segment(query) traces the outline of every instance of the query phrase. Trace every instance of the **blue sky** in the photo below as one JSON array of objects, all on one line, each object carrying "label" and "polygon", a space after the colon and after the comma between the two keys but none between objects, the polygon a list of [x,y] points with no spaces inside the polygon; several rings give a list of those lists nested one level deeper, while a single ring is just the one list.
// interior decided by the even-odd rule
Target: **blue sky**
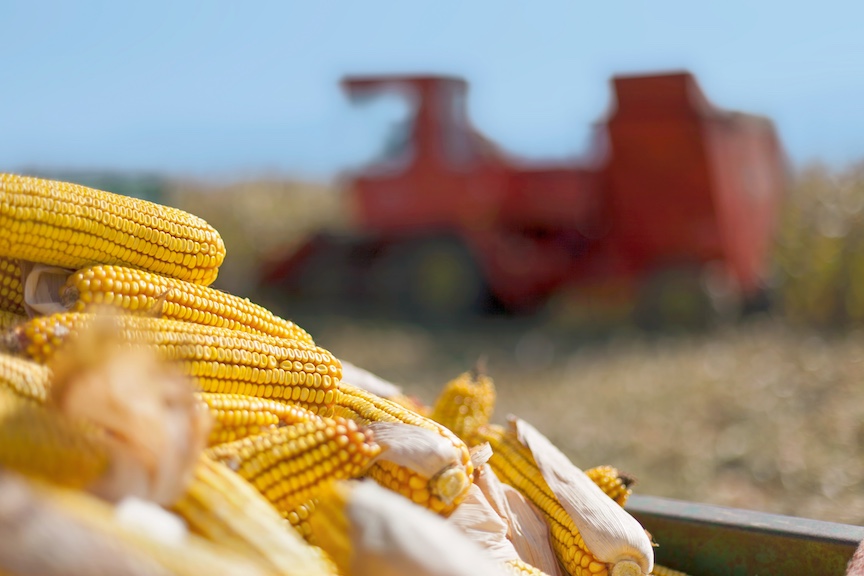
[{"label": "blue sky", "polygon": [[775,120],[790,158],[798,163],[819,159],[841,166],[864,155],[864,1],[825,0],[818,3],[776,1],[611,0],[607,1],[405,0],[242,2],[2,0],[0,8],[0,171],[26,169],[113,169],[219,177],[278,172],[318,178],[364,161],[375,152],[389,123],[403,112],[391,102],[361,110],[349,104],[336,85],[342,74],[382,72],[446,72],[465,76],[471,83],[469,110],[475,125],[511,153],[534,158],[567,158],[585,152],[589,125],[608,107],[610,75],[686,68],[694,72],[711,100],[723,107],[768,115]]}]

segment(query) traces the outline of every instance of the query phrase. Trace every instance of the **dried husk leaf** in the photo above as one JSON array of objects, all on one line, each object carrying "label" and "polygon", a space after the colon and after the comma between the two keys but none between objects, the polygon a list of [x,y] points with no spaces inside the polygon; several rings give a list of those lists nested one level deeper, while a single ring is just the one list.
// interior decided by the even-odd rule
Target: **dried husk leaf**
[{"label": "dried husk leaf", "polygon": [[383,450],[376,460],[384,460],[410,469],[428,478],[433,478],[449,468],[461,465],[461,454],[454,446],[451,441],[434,431],[401,422],[372,422],[367,427],[372,430],[376,442],[382,446]]},{"label": "dried husk leaf", "polygon": [[486,552],[439,516],[399,495],[370,482],[360,482],[353,485],[347,505],[346,514],[348,518],[353,552],[349,576],[500,576],[506,573]]},{"label": "dried husk leaf", "polygon": [[470,458],[476,472],[478,473],[484,465],[488,462],[492,455],[492,448],[488,442],[484,442],[484,443],[474,446],[469,449]]},{"label": "dried husk leaf", "polygon": [[649,574],[653,568],[654,556],[650,540],[644,529],[633,517],[610,498],[580,469],[571,463],[569,459],[543,435],[532,426],[523,420],[511,416],[510,423],[515,429],[519,441],[530,450],[546,482],[579,531],[587,547],[596,558],[609,564],[611,575]]},{"label": "dried husk leaf", "polygon": [[209,412],[198,409],[194,394],[194,384],[173,365],[163,361],[148,351],[116,343],[116,327],[106,314],[89,330],[79,335],[60,350],[50,365],[54,378],[49,405],[71,418],[88,420],[110,433],[113,465],[110,472],[92,491],[109,500],[116,501],[125,496],[135,496],[166,505],[173,503],[182,493],[191,478],[199,455],[205,447],[210,425]]},{"label": "dried husk leaf", "polygon": [[345,360],[341,360],[342,364],[342,377],[341,381],[375,394],[384,398],[389,398],[403,395],[399,386],[383,379],[376,375]]},{"label": "dried husk leaf", "polygon": [[482,492],[491,506],[508,525],[508,536],[520,558],[524,561],[551,576],[563,576],[560,565],[551,544],[549,527],[543,518],[541,512],[516,489],[501,482],[488,465],[484,465],[474,482]]},{"label": "dried husk leaf", "polygon": [[448,518],[447,522],[458,529],[487,552],[491,557],[501,562],[518,559],[519,555],[508,537],[508,525],[490,504],[477,484],[472,484],[464,500]]},{"label": "dried husk leaf", "polygon": [[24,307],[31,317],[67,311],[61,300],[61,291],[68,278],[75,271],[67,269],[24,261],[19,261],[19,266],[21,270],[24,293]]}]

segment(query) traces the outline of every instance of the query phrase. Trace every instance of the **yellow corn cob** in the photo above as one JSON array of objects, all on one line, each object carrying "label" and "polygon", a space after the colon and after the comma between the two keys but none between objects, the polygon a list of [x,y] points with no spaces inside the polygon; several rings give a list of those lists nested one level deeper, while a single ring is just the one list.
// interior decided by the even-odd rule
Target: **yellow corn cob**
[{"label": "yellow corn cob", "polygon": [[212,417],[212,425],[208,441],[210,446],[231,442],[248,436],[252,436],[282,425],[294,424],[318,418],[313,412],[295,405],[276,400],[235,394],[223,394],[200,392],[195,395],[208,409]]},{"label": "yellow corn cob", "polygon": [[110,464],[110,455],[102,440],[100,431],[79,421],[72,421],[53,411],[19,396],[7,389],[0,389],[0,466],[31,477],[43,479],[57,484],[74,488],[83,488],[91,485],[105,474]]},{"label": "yellow corn cob", "polygon": [[350,492],[345,485],[339,482],[333,482],[321,488],[320,495],[320,511],[314,515],[314,519],[306,524],[309,528],[309,538],[314,541],[332,558],[340,573],[350,576],[352,554],[351,529],[346,508]]},{"label": "yellow corn cob", "polygon": [[539,569],[519,559],[505,561],[505,571],[513,576],[546,576],[546,573]]},{"label": "yellow corn cob", "polygon": [[413,412],[393,402],[356,387],[339,382],[334,409],[335,415],[353,419],[361,424],[376,422],[399,422],[421,427],[439,434],[450,441],[461,457],[460,467],[449,470],[444,474],[429,478],[407,468],[382,459],[378,460],[370,467],[368,475],[382,485],[437,513],[444,515],[450,514],[461,501],[470,486],[474,470],[467,445],[450,430],[436,422]]},{"label": "yellow corn cob", "polygon": [[318,499],[317,497],[309,500],[296,506],[291,510],[284,513],[286,520],[291,527],[299,532],[309,543],[317,544],[312,535],[312,530],[310,524],[310,518],[316,510]]},{"label": "yellow corn cob", "polygon": [[314,344],[307,332],[292,322],[278,317],[262,307],[242,298],[211,288],[133,268],[106,265],[91,267],[77,271],[69,277],[60,295],[62,303],[72,311],[83,311],[90,305],[110,304],[137,313],[262,334]]},{"label": "yellow corn cob", "polygon": [[627,500],[632,493],[631,487],[635,480],[629,475],[622,473],[612,466],[604,465],[585,470],[585,474],[596,484],[603,490],[603,492],[621,506],[625,506]]},{"label": "yellow corn cob", "polygon": [[334,568],[321,550],[308,544],[294,528],[285,525],[279,513],[254,487],[226,466],[202,455],[197,467],[195,476],[185,495],[173,506],[174,510],[184,518],[191,529],[219,545],[223,545],[243,555],[265,559],[271,568],[282,574],[290,574],[294,576],[322,576],[335,573]]},{"label": "yellow corn cob", "polygon": [[571,576],[608,576],[608,570],[606,564],[598,560],[587,548],[578,530],[555,497],[543,478],[529,450],[521,444],[512,432],[496,425],[491,425],[478,430],[478,436],[482,441],[489,442],[492,449],[492,455],[488,463],[501,481],[514,487],[540,509],[549,525],[553,547],[562,565]]},{"label": "yellow corn cob", "polygon": [[73,269],[99,264],[116,264],[129,266],[206,285],[214,281],[225,255],[224,243],[216,231],[203,220],[180,210],[146,201],[73,184],[8,174],[0,175],[0,256]]},{"label": "yellow corn cob", "polygon": [[45,366],[24,358],[20,358],[0,352],[0,388],[11,390],[19,396],[41,403],[46,400],[50,384],[50,370]]},{"label": "yellow corn cob", "polygon": [[28,320],[28,316],[2,310],[0,310],[0,331],[6,330],[14,327]]},{"label": "yellow corn cob", "polygon": [[65,340],[102,322],[113,322],[121,341],[156,351],[163,359],[179,362],[185,373],[194,377],[203,392],[232,393],[286,400],[324,415],[328,414],[336,394],[336,384],[341,377],[341,364],[326,350],[305,343],[179,321],[122,314],[105,316],[85,313],[60,313],[36,318],[15,328],[7,346],[39,362],[47,362]]},{"label": "yellow corn cob", "polygon": [[315,498],[322,485],[332,480],[358,477],[364,473],[371,460],[379,454],[381,449],[373,440],[371,433],[357,426],[353,421],[340,418],[318,418],[309,421],[287,426],[208,449],[207,454],[216,461],[225,463],[256,488],[286,517],[299,506]]},{"label": "yellow corn cob", "polygon": [[452,431],[470,446],[477,445],[475,435],[478,428],[488,424],[493,413],[496,397],[496,393],[492,379],[487,376],[479,369],[466,372],[449,382],[438,396],[430,417]]},{"label": "yellow corn cob", "polygon": [[18,315],[25,315],[23,286],[21,280],[21,272],[20,268],[15,260],[0,256],[0,311],[9,312]]}]

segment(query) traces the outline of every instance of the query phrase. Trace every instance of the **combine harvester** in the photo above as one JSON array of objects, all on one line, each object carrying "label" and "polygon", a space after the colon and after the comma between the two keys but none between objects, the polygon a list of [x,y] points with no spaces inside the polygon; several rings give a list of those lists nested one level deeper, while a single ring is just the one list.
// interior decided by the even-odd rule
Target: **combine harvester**
[{"label": "combine harvester", "polygon": [[352,302],[419,321],[445,323],[491,311],[530,312],[563,295],[594,306],[623,311],[646,329],[678,324],[695,329],[765,301],[773,233],[786,178],[784,156],[772,123],[766,118],[714,108],[688,73],[613,78],[615,102],[605,119],[596,125],[592,147],[583,163],[530,164],[507,156],[472,127],[466,112],[467,83],[459,78],[440,76],[351,77],[342,82],[350,97],[359,98],[390,91],[405,95],[415,106],[414,113],[388,146],[385,157],[346,179],[355,218],[352,232],[321,233],[310,238],[294,252],[266,264],[260,283],[283,295],[326,303]]}]

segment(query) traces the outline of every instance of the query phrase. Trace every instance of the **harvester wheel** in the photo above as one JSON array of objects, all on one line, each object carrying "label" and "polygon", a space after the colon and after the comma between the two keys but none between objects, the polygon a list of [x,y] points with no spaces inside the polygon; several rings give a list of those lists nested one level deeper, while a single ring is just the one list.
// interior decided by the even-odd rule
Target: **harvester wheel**
[{"label": "harvester wheel", "polygon": [[430,324],[451,325],[469,320],[481,313],[488,298],[488,290],[484,279],[475,259],[463,242],[455,238],[443,237],[425,239],[390,248],[382,259],[381,265],[377,273],[390,288],[386,291],[390,308],[403,317]]},{"label": "harvester wheel", "polygon": [[740,300],[735,287],[720,281],[714,269],[695,266],[682,266],[662,269],[647,279],[640,290],[635,306],[633,315],[636,325],[646,331],[702,331],[738,317],[740,310]]}]

